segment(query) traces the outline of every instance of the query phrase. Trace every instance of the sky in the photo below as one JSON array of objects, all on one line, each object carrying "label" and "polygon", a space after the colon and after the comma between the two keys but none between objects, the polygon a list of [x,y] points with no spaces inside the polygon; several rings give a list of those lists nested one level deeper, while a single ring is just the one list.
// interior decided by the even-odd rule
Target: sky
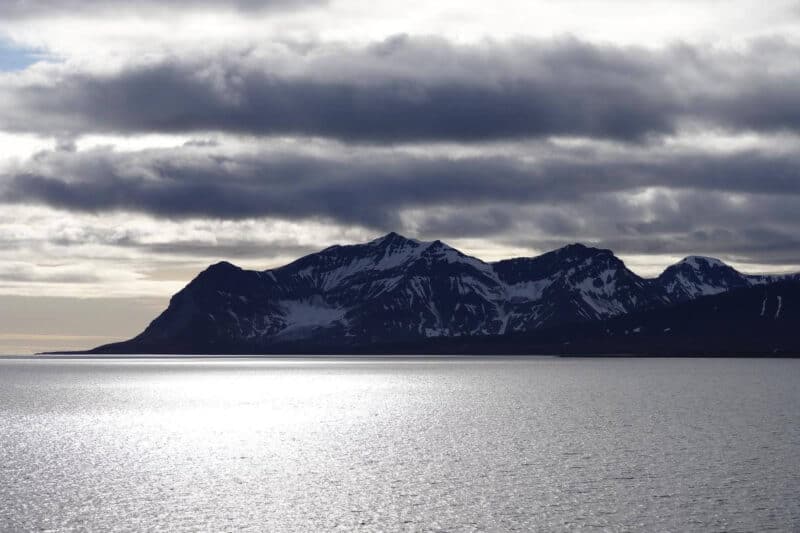
[{"label": "sky", "polygon": [[0,4],[0,353],[87,347],[137,334],[197,272],[222,258],[248,268],[271,268],[330,245],[365,241],[392,230],[422,240],[440,239],[483,260],[535,255],[575,241],[612,249],[638,274],[651,277],[686,255],[715,255],[745,272],[800,272],[800,0],[502,0],[497,2],[352,0],[6,0]]}]

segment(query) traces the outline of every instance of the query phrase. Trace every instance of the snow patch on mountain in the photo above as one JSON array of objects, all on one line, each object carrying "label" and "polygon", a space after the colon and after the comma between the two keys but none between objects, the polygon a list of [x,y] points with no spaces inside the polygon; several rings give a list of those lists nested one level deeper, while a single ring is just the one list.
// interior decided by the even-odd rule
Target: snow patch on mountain
[{"label": "snow patch on mountain", "polygon": [[677,274],[674,280],[667,283],[665,288],[669,294],[683,293],[691,298],[719,294],[729,289],[727,284],[714,285],[701,281],[688,279],[684,274]]},{"label": "snow patch on mountain", "polygon": [[281,331],[281,335],[296,333],[301,333],[310,329],[330,326],[337,322],[342,321],[348,309],[328,305],[319,297],[302,300],[290,300],[278,302],[287,326]]},{"label": "snow patch on mountain", "polygon": [[495,279],[496,274],[491,265],[471,256],[466,255],[455,249],[439,241],[434,241],[426,245],[425,251],[426,255],[433,257],[449,264],[459,263],[467,265],[484,274]]},{"label": "snow patch on mountain", "polygon": [[545,290],[554,283],[554,278],[544,278],[539,280],[516,283],[517,284],[506,285],[506,294],[509,300],[520,299],[532,301],[537,301],[541,299]]}]

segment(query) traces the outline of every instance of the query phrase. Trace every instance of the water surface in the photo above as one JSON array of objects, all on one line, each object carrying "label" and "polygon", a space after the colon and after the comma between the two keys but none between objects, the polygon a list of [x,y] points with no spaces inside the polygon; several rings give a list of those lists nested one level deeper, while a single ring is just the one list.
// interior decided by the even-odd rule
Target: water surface
[{"label": "water surface", "polygon": [[458,358],[433,360],[0,360],[0,530],[250,530],[254,531],[381,530],[509,531],[514,530],[599,528],[613,530],[749,531],[800,530],[800,360]]}]

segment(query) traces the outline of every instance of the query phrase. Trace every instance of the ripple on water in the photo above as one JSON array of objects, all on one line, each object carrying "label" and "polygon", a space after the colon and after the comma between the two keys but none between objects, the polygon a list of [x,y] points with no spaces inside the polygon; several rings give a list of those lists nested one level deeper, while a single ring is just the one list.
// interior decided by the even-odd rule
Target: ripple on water
[{"label": "ripple on water", "polygon": [[764,360],[503,359],[333,362],[315,361],[130,361],[0,360],[0,530],[235,530],[239,531],[388,530],[497,531],[593,528],[608,530],[797,530],[800,526],[800,386],[800,361]]}]

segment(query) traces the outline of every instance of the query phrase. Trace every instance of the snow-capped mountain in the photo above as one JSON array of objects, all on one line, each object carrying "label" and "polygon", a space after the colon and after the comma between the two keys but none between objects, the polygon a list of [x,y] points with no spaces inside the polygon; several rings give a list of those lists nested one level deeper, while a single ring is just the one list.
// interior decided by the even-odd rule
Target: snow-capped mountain
[{"label": "snow-capped mountain", "polygon": [[666,303],[666,297],[648,281],[631,272],[610,250],[592,248],[579,244],[574,244],[534,258],[520,258],[501,261],[492,265],[494,270],[505,289],[505,296],[509,319],[503,332],[529,331],[563,323],[603,319]]},{"label": "snow-capped mountain", "polygon": [[299,346],[314,348],[360,346],[445,337],[465,337],[522,334],[566,324],[604,320],[746,286],[767,283],[771,278],[742,275],[716,259],[690,257],[670,267],[658,279],[644,279],[631,272],[611,251],[575,244],[535,257],[488,263],[466,255],[440,241],[421,242],[393,233],[364,244],[331,247],[279,268],[260,272],[244,270],[224,261],[209,267],[172,298],[169,307],[140,335],[129,341],[99,348],[106,352],[201,353],[278,351]]},{"label": "snow-capped mountain", "polygon": [[797,327],[800,322],[800,281],[793,275],[771,283],[747,287],[599,321],[585,321],[521,334],[474,338],[438,338],[400,346],[392,353],[412,353],[501,355],[505,354],[590,355],[705,356],[800,357],[800,338],[797,334]]},{"label": "snow-capped mountain", "polygon": [[774,277],[748,275],[742,274],[718,259],[698,256],[690,256],[669,267],[658,277],[658,283],[664,290],[671,301],[685,301],[694,299],[698,297],[718,294],[733,289],[749,287],[766,284],[775,279]]}]

